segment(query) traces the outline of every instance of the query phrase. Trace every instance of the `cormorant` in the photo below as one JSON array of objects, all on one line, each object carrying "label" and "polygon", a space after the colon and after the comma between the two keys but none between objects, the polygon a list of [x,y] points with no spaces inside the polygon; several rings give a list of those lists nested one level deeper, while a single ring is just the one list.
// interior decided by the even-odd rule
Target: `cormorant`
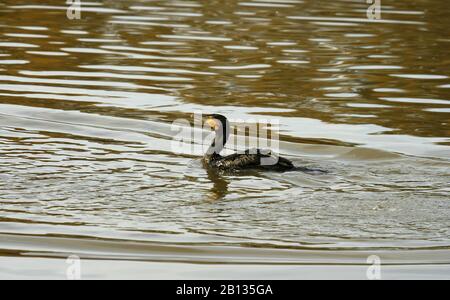
[{"label": "cormorant", "polygon": [[273,155],[270,151],[265,151],[258,149],[246,150],[245,153],[239,154],[237,153],[224,157],[219,154],[224,148],[230,136],[230,127],[229,122],[226,117],[218,114],[207,115],[206,124],[215,130],[216,135],[214,140],[203,158],[203,162],[206,167],[221,171],[233,171],[253,169],[257,169],[279,171],[287,171],[292,170],[295,168],[292,162],[287,159]]}]

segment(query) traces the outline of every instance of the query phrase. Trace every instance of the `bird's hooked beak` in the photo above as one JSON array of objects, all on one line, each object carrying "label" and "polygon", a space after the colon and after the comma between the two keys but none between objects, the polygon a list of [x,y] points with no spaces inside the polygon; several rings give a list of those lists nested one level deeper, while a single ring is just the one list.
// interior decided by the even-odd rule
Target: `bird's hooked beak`
[{"label": "bird's hooked beak", "polygon": [[219,129],[219,125],[217,121],[213,117],[209,116],[208,117],[205,123],[213,129],[217,130]]}]

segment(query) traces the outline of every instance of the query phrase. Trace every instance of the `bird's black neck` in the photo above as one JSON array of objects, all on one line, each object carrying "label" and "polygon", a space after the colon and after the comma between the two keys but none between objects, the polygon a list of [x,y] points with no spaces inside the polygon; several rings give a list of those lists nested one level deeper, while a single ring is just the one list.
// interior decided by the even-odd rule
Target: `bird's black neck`
[{"label": "bird's black neck", "polygon": [[228,121],[225,121],[225,124],[220,124],[220,126],[216,129],[215,133],[215,137],[213,141],[206,154],[207,157],[211,158],[215,158],[220,157],[220,153],[224,148],[229,138],[230,132],[230,127]]}]

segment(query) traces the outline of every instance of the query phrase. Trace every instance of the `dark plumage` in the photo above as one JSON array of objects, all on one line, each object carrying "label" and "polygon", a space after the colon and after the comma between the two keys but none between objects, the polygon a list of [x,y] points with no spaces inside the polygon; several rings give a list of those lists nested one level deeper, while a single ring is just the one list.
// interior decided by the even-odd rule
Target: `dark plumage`
[{"label": "dark plumage", "polygon": [[[224,171],[232,171],[253,169],[257,169],[279,171],[287,171],[292,170],[295,168],[292,162],[285,158],[275,156],[269,151],[265,151],[258,149],[245,150],[245,153],[239,154],[234,154],[224,157],[220,155],[220,154],[228,140],[230,133],[230,128],[228,120],[224,116],[215,114],[208,116],[207,124],[214,128],[216,133],[215,139],[205,155],[203,161],[206,167]],[[263,159],[266,159],[265,164],[261,164]]]}]

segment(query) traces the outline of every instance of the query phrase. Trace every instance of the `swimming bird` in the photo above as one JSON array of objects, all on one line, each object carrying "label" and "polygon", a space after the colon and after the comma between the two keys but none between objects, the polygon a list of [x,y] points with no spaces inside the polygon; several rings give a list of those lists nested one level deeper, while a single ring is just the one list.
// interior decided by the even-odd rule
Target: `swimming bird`
[{"label": "swimming bird", "polygon": [[292,162],[285,158],[279,157],[267,150],[255,149],[250,149],[241,154],[237,153],[229,156],[221,156],[220,154],[224,148],[230,136],[230,126],[229,122],[225,116],[217,114],[207,115],[206,124],[215,130],[215,138],[203,158],[203,163],[205,167],[221,171],[235,171],[253,169],[257,169],[277,171],[287,171],[292,170],[295,168]]}]

